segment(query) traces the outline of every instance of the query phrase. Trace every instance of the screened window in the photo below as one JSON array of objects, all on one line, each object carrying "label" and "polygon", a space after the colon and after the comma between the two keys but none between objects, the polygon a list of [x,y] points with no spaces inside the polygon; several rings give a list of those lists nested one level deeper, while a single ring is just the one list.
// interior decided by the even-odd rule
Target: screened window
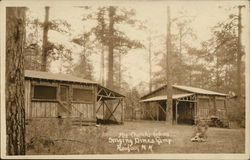
[{"label": "screened window", "polygon": [[36,99],[52,100],[56,100],[56,96],[57,88],[52,86],[45,86],[39,85],[35,85],[34,88],[34,94],[33,98]]},{"label": "screened window", "polygon": [[60,86],[60,100],[63,101],[67,101],[68,99],[69,91],[69,87],[67,86]]},{"label": "screened window", "polygon": [[92,100],[92,90],[81,89],[75,88],[73,90],[73,101],[84,101],[91,102]]}]

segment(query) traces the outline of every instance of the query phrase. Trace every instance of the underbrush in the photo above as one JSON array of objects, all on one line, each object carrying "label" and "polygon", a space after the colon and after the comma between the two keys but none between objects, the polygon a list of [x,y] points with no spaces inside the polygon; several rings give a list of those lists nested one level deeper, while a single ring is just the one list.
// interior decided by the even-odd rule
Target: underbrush
[{"label": "underbrush", "polygon": [[34,120],[29,123],[26,127],[26,140],[27,154],[34,155],[41,154],[46,155],[57,154],[55,155],[72,154],[99,154],[105,152],[105,146],[100,144],[106,143],[105,142],[104,134],[107,132],[107,128],[103,126],[96,127],[94,126],[77,126],[71,127],[71,121],[66,119],[62,120],[63,119],[53,119],[47,120],[41,119],[39,120]]}]

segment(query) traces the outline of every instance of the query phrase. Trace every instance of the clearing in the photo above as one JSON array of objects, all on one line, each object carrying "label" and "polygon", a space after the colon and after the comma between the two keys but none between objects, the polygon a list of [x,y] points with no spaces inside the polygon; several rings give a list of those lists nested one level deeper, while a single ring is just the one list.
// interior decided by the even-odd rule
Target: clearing
[{"label": "clearing", "polygon": [[[147,150],[148,153],[245,153],[245,129],[241,128],[242,129],[234,129],[216,128],[210,127],[207,132],[207,142],[191,142],[190,139],[194,132],[194,127],[190,125],[168,125],[164,122],[144,121],[133,121],[131,122],[125,122],[124,125],[107,125],[107,132],[104,136],[111,137],[118,137],[120,133],[120,135],[126,135],[137,133],[135,134],[148,133],[152,134],[156,131],[162,133],[168,133],[172,136],[173,140],[171,144],[167,143],[163,143],[159,145],[157,143],[154,145],[152,150]],[[117,150],[116,144],[112,143],[109,143],[109,153],[138,153],[138,150],[128,152],[127,150],[121,151]]]}]

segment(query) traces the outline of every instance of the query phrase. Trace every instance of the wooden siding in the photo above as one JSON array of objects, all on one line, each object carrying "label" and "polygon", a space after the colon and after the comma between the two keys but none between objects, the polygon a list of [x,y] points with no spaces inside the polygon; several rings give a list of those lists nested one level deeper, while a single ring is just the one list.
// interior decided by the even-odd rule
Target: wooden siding
[{"label": "wooden siding", "polygon": [[83,113],[82,118],[85,119],[95,119],[95,117],[93,115],[93,104],[84,104],[78,103],[72,104],[71,113],[67,113],[69,112],[60,107],[59,103],[55,102],[33,102],[31,103],[32,109],[32,111],[31,116],[33,118],[46,118],[50,117],[55,118],[53,117],[58,117],[58,115],[62,116],[75,117],[80,117],[80,112]]},{"label": "wooden siding", "polygon": [[51,117],[53,118],[58,116],[58,107],[57,109],[58,104],[54,102],[55,103],[49,102],[31,102],[31,116],[32,114],[31,118],[46,118]]},{"label": "wooden siding", "polygon": [[71,115],[69,116],[74,117],[80,117],[81,112],[82,114],[82,118],[85,119],[95,119],[94,115],[93,114],[93,104],[86,104],[78,103],[74,103],[73,105],[72,103],[72,108]]},{"label": "wooden siding", "polygon": [[[25,80],[25,113],[26,119],[35,118],[55,118],[59,116],[66,117],[80,117],[80,112],[83,113],[83,119],[91,119],[91,120],[95,119],[95,115],[94,104],[93,102],[83,103],[85,102],[79,102],[73,103],[69,105],[70,101],[72,101],[73,88],[76,88],[89,89],[93,91],[94,94],[95,90],[95,86],[91,85],[83,85],[64,83],[54,82],[48,81],[50,82],[40,81]],[[40,100],[36,100],[32,99],[33,91],[33,85],[43,85],[54,86],[58,87],[57,94],[57,100],[52,101]],[[66,109],[60,105],[59,101],[60,99],[59,93],[60,91],[60,85],[70,86],[69,87],[69,99],[67,107],[69,109]],[[95,99],[93,96],[93,101],[95,101]]]},{"label": "wooden siding", "polygon": [[202,119],[210,119],[211,116],[218,116],[220,120],[225,120],[227,119],[226,110],[226,98],[219,96],[212,96],[202,95],[198,95],[197,98],[198,98],[197,113],[197,117],[198,117]]}]

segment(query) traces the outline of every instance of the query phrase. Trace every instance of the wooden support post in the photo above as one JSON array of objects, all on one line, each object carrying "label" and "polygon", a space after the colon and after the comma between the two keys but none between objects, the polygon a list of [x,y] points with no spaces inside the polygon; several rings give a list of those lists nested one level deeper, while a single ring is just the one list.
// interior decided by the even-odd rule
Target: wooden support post
[{"label": "wooden support post", "polygon": [[96,120],[96,109],[97,101],[96,103],[97,99],[97,87],[96,87],[92,85],[93,99],[93,118],[92,116],[93,120]]},{"label": "wooden support post", "polygon": [[103,120],[105,123],[105,114],[104,116],[105,111],[104,104],[104,100],[102,100],[103,112]]},{"label": "wooden support post", "polygon": [[175,110],[176,110],[175,114],[176,112],[175,117],[175,121],[177,125],[178,123],[178,105],[179,101],[177,99],[176,101]]},{"label": "wooden support post", "polygon": [[[156,110],[157,108],[157,121],[159,121],[159,106],[157,106]],[[158,101],[159,105],[161,104],[159,103]]]},{"label": "wooden support post", "polygon": [[121,113],[122,111],[121,115],[122,113],[121,117],[121,121],[123,124],[124,120],[124,101],[122,97],[121,102]]},{"label": "wooden support post", "polygon": [[166,101],[166,111],[164,112],[165,114],[165,119],[167,122],[167,106],[168,108],[167,103],[167,99]]},{"label": "wooden support post", "polygon": [[214,116],[217,116],[217,112],[216,103],[216,97],[214,95]]}]

